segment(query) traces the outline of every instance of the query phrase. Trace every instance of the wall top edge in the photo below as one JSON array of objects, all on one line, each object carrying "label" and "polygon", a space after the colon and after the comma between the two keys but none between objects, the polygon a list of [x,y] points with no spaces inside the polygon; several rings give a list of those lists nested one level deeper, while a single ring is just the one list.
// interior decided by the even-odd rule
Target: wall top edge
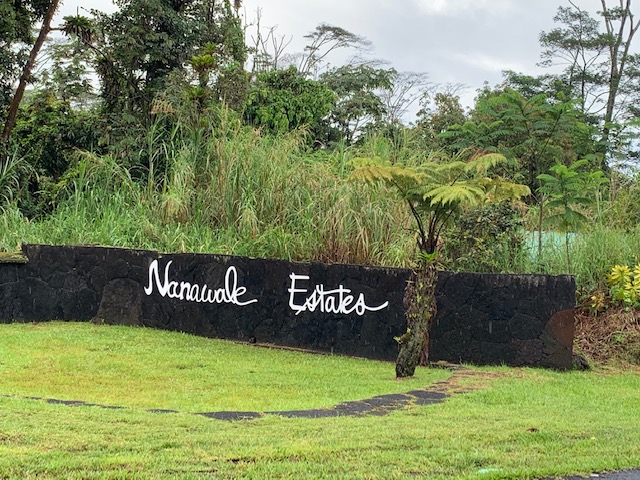
[{"label": "wall top edge", "polygon": [[[202,257],[207,256],[222,258],[230,260],[234,259],[267,260],[277,262],[285,262],[293,264],[306,266],[319,265],[338,265],[349,266],[366,269],[381,269],[406,274],[413,273],[410,268],[383,266],[377,266],[365,264],[333,263],[333,264],[314,261],[293,261],[277,258],[263,258],[204,252],[162,252],[155,250],[109,246],[94,244],[60,245],[38,244],[22,243],[22,253],[16,252],[10,254],[19,260],[11,262],[2,262],[2,253],[0,253],[0,263],[28,263],[30,251],[42,248],[79,249],[99,249],[117,251],[124,251],[150,255],[159,258],[167,256],[181,257],[196,256]],[[439,270],[446,276],[452,276],[460,274],[467,274],[499,278],[555,278],[575,282],[575,275],[563,274],[555,275],[532,273],[498,273],[476,272],[460,272],[445,270]]]}]

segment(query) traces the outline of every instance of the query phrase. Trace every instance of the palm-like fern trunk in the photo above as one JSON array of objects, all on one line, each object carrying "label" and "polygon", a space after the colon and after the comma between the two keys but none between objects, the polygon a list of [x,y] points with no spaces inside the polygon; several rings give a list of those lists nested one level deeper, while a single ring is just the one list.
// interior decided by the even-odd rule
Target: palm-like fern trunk
[{"label": "palm-like fern trunk", "polygon": [[437,278],[437,271],[434,262],[427,262],[425,266],[414,273],[413,278],[405,293],[405,303],[408,327],[407,334],[403,335],[399,341],[399,351],[396,362],[396,377],[401,378],[413,376],[418,365],[427,363],[428,357],[429,328],[436,311],[435,290]]}]

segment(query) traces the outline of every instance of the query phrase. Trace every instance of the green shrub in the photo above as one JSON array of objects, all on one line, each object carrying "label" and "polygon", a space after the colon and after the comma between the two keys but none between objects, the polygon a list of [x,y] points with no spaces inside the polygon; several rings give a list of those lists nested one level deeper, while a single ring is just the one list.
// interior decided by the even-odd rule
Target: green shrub
[{"label": "green shrub", "polygon": [[443,262],[447,268],[459,271],[492,272],[514,272],[522,269],[522,258],[525,253],[525,246],[523,226],[524,222],[520,212],[512,203],[500,203],[498,204],[487,204],[469,210],[462,214],[453,227],[448,230],[443,252],[444,257]]},{"label": "green shrub", "polygon": [[610,273],[607,277],[607,282],[610,287],[610,295],[614,304],[623,305],[627,308],[636,308],[640,307],[640,263],[632,270],[626,265],[616,265],[612,268]]}]

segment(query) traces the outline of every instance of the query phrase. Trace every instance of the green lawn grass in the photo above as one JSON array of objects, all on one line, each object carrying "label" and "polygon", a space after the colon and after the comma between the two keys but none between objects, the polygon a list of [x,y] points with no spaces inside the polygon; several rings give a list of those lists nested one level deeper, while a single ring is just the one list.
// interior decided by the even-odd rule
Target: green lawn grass
[{"label": "green lawn grass", "polygon": [[[477,391],[451,397],[440,405],[410,406],[383,416],[296,419],[268,416],[255,420],[230,422],[213,420],[190,413],[202,406],[217,408],[214,400],[197,400],[185,392],[163,401],[162,397],[191,386],[235,382],[223,408],[240,409],[244,388],[277,397],[280,385],[255,387],[251,380],[260,377],[276,379],[289,386],[298,384],[298,400],[292,396],[286,403],[296,408],[425,386],[447,372],[420,369],[419,378],[405,383],[392,381],[393,364],[261,349],[172,333],[121,327],[99,327],[81,324],[0,326],[0,392],[53,396],[131,406],[122,410],[57,405],[16,397],[0,397],[0,478],[140,479],[159,478],[369,478],[373,479],[412,478],[522,479],[640,467],[640,376],[637,372],[607,371],[561,373],[547,370],[499,368],[478,370],[500,373]],[[243,405],[262,411],[270,409],[269,398],[253,398]],[[144,409],[172,406],[183,413],[154,415]],[[316,394],[323,382],[342,384],[324,386],[329,393],[323,401],[305,397]],[[75,375],[74,370],[82,371],[74,381],[61,385],[55,378]],[[304,376],[304,367],[323,373],[323,377]],[[209,366],[219,373],[201,380]],[[128,369],[126,363],[137,359],[140,365]],[[91,371],[96,377],[96,386],[90,386]],[[235,369],[238,374],[223,376],[223,372]],[[308,377],[316,386],[307,391]]]},{"label": "green lawn grass", "polygon": [[236,344],[232,342],[143,328],[92,325],[87,323],[53,323],[0,325],[0,392],[75,400],[111,405],[178,410],[192,412],[228,410],[255,411],[303,409],[326,407],[348,400],[356,400],[381,394],[401,392],[426,386],[450,375],[443,370],[421,369],[415,378],[404,381],[394,380],[394,366],[388,362],[379,362],[341,356],[317,355]]}]

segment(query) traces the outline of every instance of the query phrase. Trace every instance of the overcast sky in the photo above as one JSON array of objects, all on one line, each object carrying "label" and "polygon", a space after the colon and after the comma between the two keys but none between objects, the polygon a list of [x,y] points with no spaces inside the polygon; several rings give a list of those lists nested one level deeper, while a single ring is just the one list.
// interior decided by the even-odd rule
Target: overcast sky
[{"label": "overcast sky", "polygon": [[[463,96],[465,103],[470,104],[477,89],[486,81],[493,85],[501,81],[501,71],[508,69],[533,74],[542,72],[536,65],[540,52],[538,38],[541,31],[553,28],[553,18],[559,6],[569,6],[568,0],[244,0],[243,11],[249,22],[254,21],[258,7],[262,12],[262,24],[266,27],[276,26],[278,35],[293,39],[286,52],[291,53],[302,51],[306,41],[303,37],[322,22],[341,27],[370,40],[373,44],[372,57],[385,60],[399,71],[426,72],[433,83],[464,84],[469,88]],[[75,14],[78,6],[109,11],[114,8],[109,1],[89,0],[64,0],[58,16]],[[600,0],[575,0],[576,5],[594,14],[600,7]]]}]

